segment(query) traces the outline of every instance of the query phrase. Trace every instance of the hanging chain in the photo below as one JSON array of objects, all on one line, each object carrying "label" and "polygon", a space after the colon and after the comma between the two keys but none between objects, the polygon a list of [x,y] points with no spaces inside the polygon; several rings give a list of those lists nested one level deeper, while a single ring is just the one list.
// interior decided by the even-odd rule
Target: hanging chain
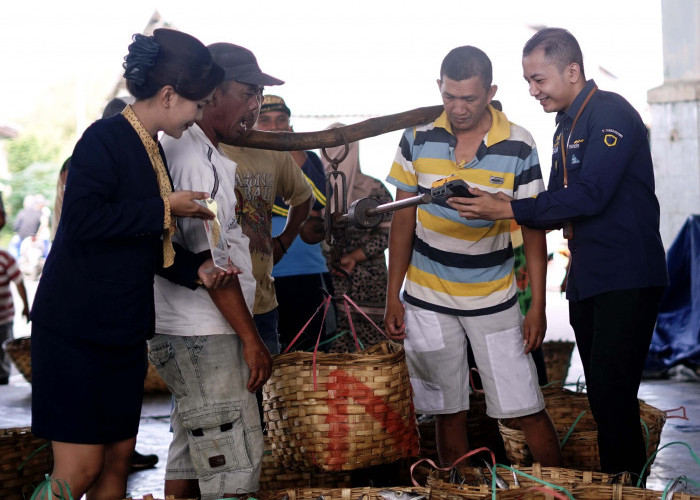
[{"label": "hanging chain", "polygon": [[335,290],[336,296],[341,296],[348,293],[351,287],[350,274],[340,266],[340,260],[346,241],[346,224],[340,217],[347,213],[347,180],[344,172],[338,170],[338,166],[347,156],[349,152],[349,143],[342,129],[336,129],[344,141],[344,153],[338,157],[330,158],[324,147],[321,151],[322,155],[330,164],[330,169],[326,176],[326,189],[327,197],[324,215],[326,242],[330,248],[330,268],[345,278],[345,290]]}]

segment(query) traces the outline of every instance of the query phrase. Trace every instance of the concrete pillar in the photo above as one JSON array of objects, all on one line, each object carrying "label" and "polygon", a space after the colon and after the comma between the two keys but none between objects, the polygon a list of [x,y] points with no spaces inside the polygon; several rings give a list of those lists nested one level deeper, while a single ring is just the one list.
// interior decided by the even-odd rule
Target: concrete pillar
[{"label": "concrete pillar", "polygon": [[700,213],[700,3],[695,0],[662,0],[662,23],[664,70],[664,84],[648,92],[652,123],[651,136],[651,146],[656,178],[656,191],[661,207],[661,235],[666,249],[672,243],[677,233],[689,215]]}]

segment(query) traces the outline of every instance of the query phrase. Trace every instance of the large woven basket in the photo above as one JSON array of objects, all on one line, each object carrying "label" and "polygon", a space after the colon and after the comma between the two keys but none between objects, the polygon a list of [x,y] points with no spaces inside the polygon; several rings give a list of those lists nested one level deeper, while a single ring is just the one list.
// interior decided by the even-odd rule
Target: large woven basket
[{"label": "large woven basket", "polygon": [[259,490],[273,490],[303,488],[349,488],[352,484],[352,478],[349,472],[321,472],[317,471],[313,472],[296,470],[287,470],[283,466],[276,458],[273,454],[268,436],[265,436],[264,452],[262,463],[259,484]]},{"label": "large woven basket", "polygon": [[[573,426],[575,427],[562,448],[562,465],[567,468],[581,470],[600,471],[600,465],[597,438],[597,427],[593,417],[585,394],[563,391],[558,395],[545,398],[547,410],[561,439],[565,437]],[[524,434],[521,430],[511,427],[509,422],[499,420],[499,427],[510,462],[522,466],[530,466],[533,462],[532,456],[525,440]],[[647,404],[640,400],[640,416],[646,427],[643,431],[647,442],[647,457],[649,458],[658,448],[661,432],[666,419],[665,413]]]},{"label": "large woven basket", "polygon": [[[161,500],[157,498],[156,498],[151,494],[147,494],[140,498],[132,499],[132,497],[128,497],[124,500]],[[164,500],[194,500],[196,499],[187,498],[189,499],[181,498],[176,498],[175,496],[171,495],[167,495]]]},{"label": "large woven basket", "polygon": [[[626,486],[619,484],[614,484],[606,485],[590,485],[578,487],[571,492],[576,500],[659,500],[672,497],[670,491],[664,498],[663,491],[658,491]],[[674,491],[672,495],[674,500],[700,500],[700,496],[678,491]]]},{"label": "large woven basket", "polygon": [[[132,499],[132,497],[128,497],[124,500],[161,500],[157,498],[156,498],[151,494],[147,494],[140,498]],[[175,496],[171,495],[167,495],[164,500],[196,500],[191,498],[187,499],[181,498],[176,498]]]},{"label": "large woven basket", "polygon": [[[492,493],[491,484],[487,485],[482,482],[478,485],[460,485],[442,482],[429,486],[431,500],[442,500],[481,499],[485,500],[493,498]],[[541,484],[534,481],[529,481],[528,484],[521,482],[521,487],[515,487],[509,483],[509,489],[505,490],[497,489],[495,498],[501,500],[553,500],[559,498],[565,500],[569,500],[565,493],[554,489],[547,489]],[[501,472],[498,473],[503,478],[507,477]],[[479,481],[485,481],[482,477]]]},{"label": "large woven basket", "polygon": [[[9,340],[3,343],[4,347],[17,368],[28,382],[32,383],[31,354],[31,337],[20,337],[20,338]],[[144,383],[144,393],[150,394],[159,393],[169,393],[167,386],[153,365],[149,361],[147,374]]]},{"label": "large woven basket", "polygon": [[273,373],[263,389],[263,406],[273,454],[287,468],[306,470],[317,468],[328,471],[352,470],[364,468],[418,455],[418,435],[409,377],[402,345],[392,342],[383,342],[358,353],[331,354],[321,353],[313,353],[295,352],[273,356]]},{"label": "large woven basket", "polygon": [[15,365],[19,371],[30,384],[31,382],[31,337],[21,337],[14,339],[8,340],[3,343],[3,346]]},{"label": "large woven basket", "polygon": [[[606,484],[615,481],[620,481],[630,485],[632,478],[626,474],[624,478],[600,472],[586,471],[555,467],[542,467],[540,463],[535,463],[530,467],[513,466],[518,470],[535,478],[569,489],[584,485]],[[466,466],[458,466],[466,485],[479,487],[483,484],[482,475],[490,484],[491,476],[489,471],[482,468],[478,472],[476,467]],[[445,484],[449,484],[449,472],[433,469],[427,474],[428,479],[426,485],[433,488],[442,489]],[[515,487],[515,482],[512,471],[498,467],[497,472],[511,487]],[[518,482],[521,487],[538,486],[540,483],[518,473]]]},{"label": "large woven basket", "polygon": [[[291,489],[272,491],[260,492],[255,496],[259,500],[317,500],[322,497],[325,500],[385,500],[378,493],[385,488],[359,487],[357,488],[337,488],[333,489],[325,488],[313,488]],[[428,488],[412,487],[407,486],[405,487],[398,487],[386,488],[396,492],[414,492],[424,496],[427,500],[431,498],[431,493]]]},{"label": "large woven basket", "polygon": [[572,354],[575,344],[573,341],[547,341],[542,344],[542,347],[545,363],[547,378],[549,382],[560,382],[564,384],[568,375]]},{"label": "large woven basket", "polygon": [[44,480],[44,475],[51,472],[53,465],[53,456],[49,442],[33,435],[29,427],[0,429],[0,497],[4,500],[23,500],[29,497],[36,486]]}]

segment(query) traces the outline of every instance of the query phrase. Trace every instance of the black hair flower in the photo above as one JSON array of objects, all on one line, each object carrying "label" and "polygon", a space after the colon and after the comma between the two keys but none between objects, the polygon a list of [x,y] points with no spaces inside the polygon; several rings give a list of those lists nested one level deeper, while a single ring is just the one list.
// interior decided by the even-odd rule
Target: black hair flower
[{"label": "black hair flower", "polygon": [[148,69],[155,65],[160,48],[160,44],[151,36],[146,36],[136,33],[133,37],[133,42],[128,49],[129,51],[123,64],[125,70],[124,77],[133,84],[137,86],[142,86],[145,82],[146,76]]}]

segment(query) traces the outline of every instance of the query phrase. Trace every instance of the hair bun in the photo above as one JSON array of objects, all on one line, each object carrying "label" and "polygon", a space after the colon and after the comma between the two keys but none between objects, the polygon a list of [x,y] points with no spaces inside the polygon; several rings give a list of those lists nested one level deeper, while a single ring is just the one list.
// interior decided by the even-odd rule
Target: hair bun
[{"label": "hair bun", "polygon": [[148,69],[155,65],[160,48],[160,44],[155,40],[153,36],[147,36],[140,34],[133,35],[133,42],[129,46],[127,55],[123,64],[125,71],[124,78],[136,86],[142,86],[145,82]]}]

